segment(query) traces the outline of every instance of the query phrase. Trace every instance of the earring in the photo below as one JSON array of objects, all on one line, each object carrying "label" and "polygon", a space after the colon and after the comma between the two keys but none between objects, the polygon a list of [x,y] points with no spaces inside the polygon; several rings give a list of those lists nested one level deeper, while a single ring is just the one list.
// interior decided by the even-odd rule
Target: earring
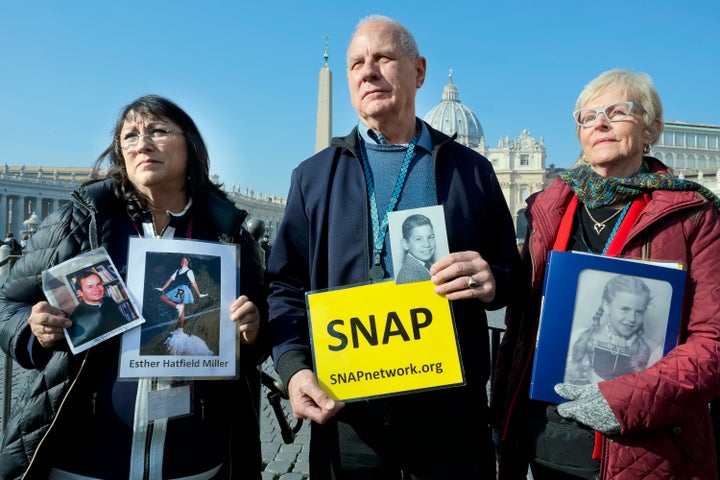
[{"label": "earring", "polygon": [[651,148],[650,144],[646,143],[645,145],[644,143],[643,152],[644,154],[648,154],[650,152]]}]

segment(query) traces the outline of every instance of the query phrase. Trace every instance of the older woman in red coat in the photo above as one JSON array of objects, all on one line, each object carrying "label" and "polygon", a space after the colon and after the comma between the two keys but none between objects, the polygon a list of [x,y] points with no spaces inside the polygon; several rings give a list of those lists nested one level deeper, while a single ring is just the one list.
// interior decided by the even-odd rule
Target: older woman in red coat
[{"label": "older woman in red coat", "polygon": [[[613,69],[592,80],[580,94],[574,114],[585,165],[563,173],[547,189],[527,200],[528,233],[523,253],[527,294],[507,309],[507,330],[500,347],[492,391],[492,405],[497,417],[500,448],[499,479],[526,479],[529,464],[535,480],[591,478],[612,479],[718,479],[717,464],[708,404],[720,391],[720,295],[715,270],[720,263],[720,201],[705,187],[676,177],[659,160],[647,155],[662,130],[662,105],[648,75]],[[603,255],[686,263],[687,277],[678,346],[648,368],[585,386],[558,384],[554,390],[567,400],[556,407],[527,398],[546,259],[550,249],[583,251]],[[570,432],[573,444],[568,448],[553,432]]]}]

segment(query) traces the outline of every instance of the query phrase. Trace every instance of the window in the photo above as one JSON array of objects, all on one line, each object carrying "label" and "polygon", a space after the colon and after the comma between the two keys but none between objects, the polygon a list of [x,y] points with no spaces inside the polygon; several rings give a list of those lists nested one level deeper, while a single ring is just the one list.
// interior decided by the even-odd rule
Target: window
[{"label": "window", "polygon": [[708,135],[708,143],[707,147],[711,149],[717,149],[718,145],[718,136],[714,135],[710,135],[709,137]]},{"label": "window", "polygon": [[695,160],[694,156],[689,156],[686,162],[684,155],[680,154],[679,154],[677,158],[679,163],[684,164],[686,168],[691,169],[692,169],[696,168],[695,164]]},{"label": "window", "polygon": [[673,168],[682,168],[683,166],[678,164],[674,158],[673,154],[672,153],[669,153],[665,154],[664,159],[661,159],[665,164]]},{"label": "window", "polygon": [[523,202],[526,200],[529,195],[529,191],[527,187],[522,187],[520,190],[520,201]]},{"label": "window", "polygon": [[528,166],[529,164],[529,155],[527,154],[521,154],[520,157],[520,166]]},{"label": "window", "polygon": [[696,146],[696,142],[695,135],[693,134],[686,134],[685,137],[685,143],[687,147],[694,147]]}]

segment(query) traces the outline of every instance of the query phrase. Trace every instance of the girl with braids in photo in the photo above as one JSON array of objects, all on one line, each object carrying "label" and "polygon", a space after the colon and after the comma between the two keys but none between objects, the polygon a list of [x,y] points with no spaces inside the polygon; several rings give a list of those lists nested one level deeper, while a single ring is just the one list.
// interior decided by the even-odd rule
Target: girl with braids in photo
[{"label": "girl with braids in photo", "polygon": [[593,317],[592,326],[581,333],[572,347],[569,364],[565,376],[565,382],[581,385],[611,379],[623,374],[643,370],[650,364],[652,350],[644,335],[645,331],[644,325],[646,312],[651,301],[651,294],[649,288],[640,278],[624,275],[618,275],[609,280],[604,287],[601,303]]}]

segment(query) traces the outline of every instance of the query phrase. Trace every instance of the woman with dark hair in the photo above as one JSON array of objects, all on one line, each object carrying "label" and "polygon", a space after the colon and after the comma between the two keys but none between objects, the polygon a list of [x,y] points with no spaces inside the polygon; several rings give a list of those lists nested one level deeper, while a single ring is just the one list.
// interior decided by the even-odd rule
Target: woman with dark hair
[{"label": "woman with dark hair", "polygon": [[[16,362],[35,373],[32,381],[9,421],[0,448],[0,478],[66,478],[101,479],[156,478],[161,479],[260,478],[261,460],[259,434],[259,364],[266,358],[267,344],[261,324],[267,321],[266,295],[261,280],[261,263],[254,241],[242,225],[248,213],[238,209],[210,179],[207,148],[194,122],[179,106],[162,97],[148,94],[125,106],[115,125],[112,142],[95,163],[95,179],[72,193],[73,200],[46,218],[36,232],[22,259],[15,265],[0,292],[0,347]],[[117,372],[121,337],[114,337],[78,355],[71,355],[62,332],[72,324],[65,312],[44,301],[40,276],[46,268],[101,246],[107,250],[121,275],[127,279],[129,236],[218,241],[236,245],[240,280],[238,298],[228,307],[240,340],[239,378],[234,380],[204,380],[177,382],[160,378],[118,381]],[[183,415],[168,414],[162,399],[184,398]],[[106,175],[100,175],[106,160],[109,166]],[[191,392],[186,396],[173,396],[175,392]]]}]

